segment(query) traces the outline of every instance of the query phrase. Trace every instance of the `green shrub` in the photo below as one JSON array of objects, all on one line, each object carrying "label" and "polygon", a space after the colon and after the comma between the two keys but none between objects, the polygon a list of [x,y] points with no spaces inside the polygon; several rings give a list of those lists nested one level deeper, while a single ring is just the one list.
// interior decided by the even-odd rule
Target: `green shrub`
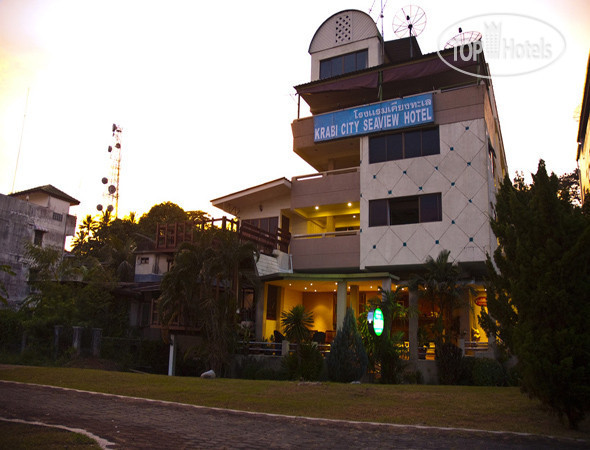
[{"label": "green shrub", "polygon": [[5,351],[16,351],[20,350],[20,345],[24,329],[22,324],[23,316],[19,311],[7,308],[0,308],[0,350]]},{"label": "green shrub", "polygon": [[308,381],[317,381],[321,375],[324,363],[324,358],[315,343],[306,342],[298,344],[297,352],[284,356],[282,360],[282,366],[285,376],[289,379],[302,379]]},{"label": "green shrub", "polygon": [[497,360],[489,358],[474,358],[475,362],[473,366],[473,384],[477,386],[501,386],[505,385],[505,376],[504,371],[501,365]]},{"label": "green shrub", "polygon": [[472,356],[465,356],[461,358],[460,369],[460,373],[458,383],[460,385],[474,385],[473,376],[473,366],[474,368],[476,358]]},{"label": "green shrub", "polygon": [[368,360],[361,336],[357,328],[356,320],[352,308],[348,308],[344,320],[343,326],[337,333],[333,342],[326,360],[329,378],[333,381],[344,382],[350,382],[360,380],[367,370]]},{"label": "green shrub", "polygon": [[460,377],[462,354],[462,350],[458,347],[451,343],[444,343],[436,348],[435,353],[438,372],[439,384],[448,385],[458,384]]},{"label": "green shrub", "polygon": [[418,370],[414,371],[408,371],[404,372],[402,380],[404,384],[423,384],[424,382],[423,376],[421,372]]}]

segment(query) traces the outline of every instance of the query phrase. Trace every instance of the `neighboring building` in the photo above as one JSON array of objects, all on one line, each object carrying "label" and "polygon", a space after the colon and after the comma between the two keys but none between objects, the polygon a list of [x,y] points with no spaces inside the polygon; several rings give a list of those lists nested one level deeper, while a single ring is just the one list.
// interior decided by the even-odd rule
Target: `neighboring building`
[{"label": "neighboring building", "polygon": [[28,263],[24,255],[26,242],[43,247],[48,247],[64,250],[66,237],[75,235],[76,217],[69,214],[69,210],[71,206],[79,205],[79,201],[51,185],[46,185],[8,195],[0,195],[0,265],[9,265],[15,276],[0,271],[0,281],[7,288],[9,304],[16,306],[20,304],[29,293],[28,284]]},{"label": "neighboring building", "polygon": [[[318,29],[311,42],[311,82],[295,87],[299,96],[309,105],[312,117],[298,118],[292,123],[293,151],[316,169],[316,173],[294,177],[291,181],[281,178],[212,200],[212,205],[238,217],[241,236],[249,238],[244,229],[257,229],[256,242],[263,233],[271,245],[264,247],[257,268],[263,287],[256,292],[255,325],[257,339],[269,339],[280,326],[280,314],[301,303],[314,314],[314,328],[325,333],[329,342],[343,320],[347,305],[360,313],[369,299],[379,295],[379,289],[396,289],[421,271],[428,256],[435,258],[445,248],[464,271],[464,279],[476,292],[457,316],[455,325],[462,342],[472,342],[475,347],[487,347],[487,339],[476,318],[485,302],[484,277],[486,256],[495,250],[497,243],[489,224],[495,202],[496,189],[508,170],[489,70],[482,53],[473,60],[457,62],[460,72],[447,65],[454,57],[454,49],[423,55],[415,38],[384,42],[373,20],[362,11],[346,10],[329,17]],[[419,308],[419,314],[400,326],[408,338],[411,359],[417,360],[417,329],[433,323],[438,312],[419,302],[417,292],[406,290],[405,305]],[[161,258],[157,270],[164,271]],[[138,275],[146,276],[139,265]]]},{"label": "neighboring building", "polygon": [[580,178],[580,187],[583,204],[586,200],[587,193],[590,193],[590,110],[590,58],[589,56],[582,105],[580,115],[578,134],[577,140],[578,144],[577,155],[577,161]]}]

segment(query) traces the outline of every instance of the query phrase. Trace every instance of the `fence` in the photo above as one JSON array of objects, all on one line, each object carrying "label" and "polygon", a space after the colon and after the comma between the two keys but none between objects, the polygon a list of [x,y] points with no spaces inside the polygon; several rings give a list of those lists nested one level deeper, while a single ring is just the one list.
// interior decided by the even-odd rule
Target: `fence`
[{"label": "fence", "polygon": [[[298,344],[284,340],[280,343],[260,341],[240,341],[238,342],[243,354],[250,355],[282,356],[283,356],[296,352]],[[325,356],[330,352],[331,344],[324,344],[314,343],[318,348],[321,354]]]}]

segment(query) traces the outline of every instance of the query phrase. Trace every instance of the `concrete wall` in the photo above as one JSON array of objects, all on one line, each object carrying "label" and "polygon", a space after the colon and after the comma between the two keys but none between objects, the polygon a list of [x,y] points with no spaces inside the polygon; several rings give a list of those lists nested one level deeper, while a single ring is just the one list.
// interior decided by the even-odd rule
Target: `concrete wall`
[{"label": "concrete wall", "polygon": [[[382,63],[380,34],[372,18],[364,12],[353,10],[349,10],[335,14],[326,20],[317,30],[310,45],[309,51],[312,56],[311,71],[311,81],[319,80],[319,73],[320,61],[326,59],[361,50],[368,49],[368,66],[373,67]],[[342,33],[343,27],[347,30]]]},{"label": "concrete wall", "polygon": [[[433,98],[435,117],[435,123],[439,125],[440,141],[440,154],[368,165],[368,136],[361,140],[361,220],[360,267],[398,266],[422,264],[428,256],[436,257],[442,249],[450,250],[452,259],[459,262],[473,262],[484,263],[486,255],[495,249],[496,243],[488,223],[495,200],[496,187],[505,173],[503,146],[497,123],[495,109],[483,85],[479,85],[435,94]],[[442,193],[442,222],[375,227],[368,227],[368,206],[370,200],[433,193]],[[492,145],[497,156],[494,161],[490,158],[488,140]]]},{"label": "concrete wall", "polygon": [[168,270],[169,264],[168,259],[173,260],[173,254],[159,253],[143,253],[136,255],[135,274],[135,282],[146,281],[158,281]]},{"label": "concrete wall", "polygon": [[330,237],[306,239],[293,239],[291,242],[291,249],[293,256],[293,269],[297,271],[312,270],[336,270],[354,268],[358,268],[360,251],[360,238],[358,233],[352,235],[334,236]]},{"label": "concrete wall", "polygon": [[291,203],[291,208],[295,209],[317,205],[327,205],[341,203],[345,203],[351,201],[357,201],[360,187],[360,172],[355,170],[341,172],[317,174],[317,177],[295,178],[292,180]]},{"label": "concrete wall", "polygon": [[10,303],[19,304],[29,293],[27,282],[28,276],[28,263],[24,257],[25,247],[25,242],[34,243],[35,230],[43,232],[42,247],[49,247],[64,250],[66,237],[75,234],[76,217],[68,215],[69,204],[61,200],[42,196],[36,199],[37,203],[49,206],[42,206],[31,201],[24,201],[13,197],[0,194],[0,264],[9,265],[16,275],[12,276],[0,271],[0,280],[7,289]]},{"label": "concrete wall", "polygon": [[302,303],[306,311],[312,312],[314,317],[314,322],[312,329],[319,331],[333,330],[333,312],[334,294],[329,292],[315,293],[312,292],[308,293],[303,293]]},{"label": "concrete wall", "polygon": [[[490,252],[491,230],[488,223],[491,212],[491,207],[488,186],[488,149],[484,119],[468,121],[439,126],[441,154],[375,164],[362,164],[361,169],[361,237],[360,241],[361,267],[422,264],[427,256],[436,257],[442,249],[450,250],[453,260],[465,262],[485,261],[486,252]],[[407,225],[368,227],[369,201],[373,199],[392,198],[438,192],[442,193],[442,221]],[[368,161],[368,138],[364,138],[363,161]]]}]

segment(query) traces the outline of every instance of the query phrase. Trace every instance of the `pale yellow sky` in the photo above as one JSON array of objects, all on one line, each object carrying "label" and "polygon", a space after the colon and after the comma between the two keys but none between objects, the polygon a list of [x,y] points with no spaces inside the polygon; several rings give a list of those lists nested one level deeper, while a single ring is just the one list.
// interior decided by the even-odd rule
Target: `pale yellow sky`
[{"label": "pale yellow sky", "polygon": [[[273,179],[309,173],[314,171],[293,153],[290,124],[298,115],[293,86],[310,81],[310,57],[306,51],[316,29],[331,15],[345,8],[361,9],[377,19],[380,1],[366,0],[348,1],[336,0],[191,2],[187,1],[158,1],[0,0],[0,192],[9,193],[15,179],[15,191],[50,183],[81,201],[81,205],[71,210],[80,217],[96,213],[95,204],[102,202],[102,177],[108,174],[108,151],[113,121],[123,127],[119,211],[122,216],[133,210],[141,214],[157,203],[171,200],[187,210],[200,209],[219,215],[208,200]],[[448,27],[458,22],[465,27],[474,22],[462,19],[483,14],[516,13],[550,25],[565,37],[564,55],[546,68],[525,75],[494,78],[494,85],[510,173],[535,171],[539,157],[545,159],[549,168],[558,174],[575,169],[577,125],[572,116],[581,99],[590,42],[590,3],[584,0],[465,2],[416,1],[425,11],[429,20],[418,40],[424,53],[436,51],[441,33],[445,39]],[[385,39],[394,39],[390,21],[402,3],[385,1]],[[519,32],[530,33],[532,41],[539,38],[539,27],[524,17]],[[492,74],[501,67],[488,59]],[[27,89],[30,95],[23,129]],[[21,135],[19,166],[14,179]]]}]

